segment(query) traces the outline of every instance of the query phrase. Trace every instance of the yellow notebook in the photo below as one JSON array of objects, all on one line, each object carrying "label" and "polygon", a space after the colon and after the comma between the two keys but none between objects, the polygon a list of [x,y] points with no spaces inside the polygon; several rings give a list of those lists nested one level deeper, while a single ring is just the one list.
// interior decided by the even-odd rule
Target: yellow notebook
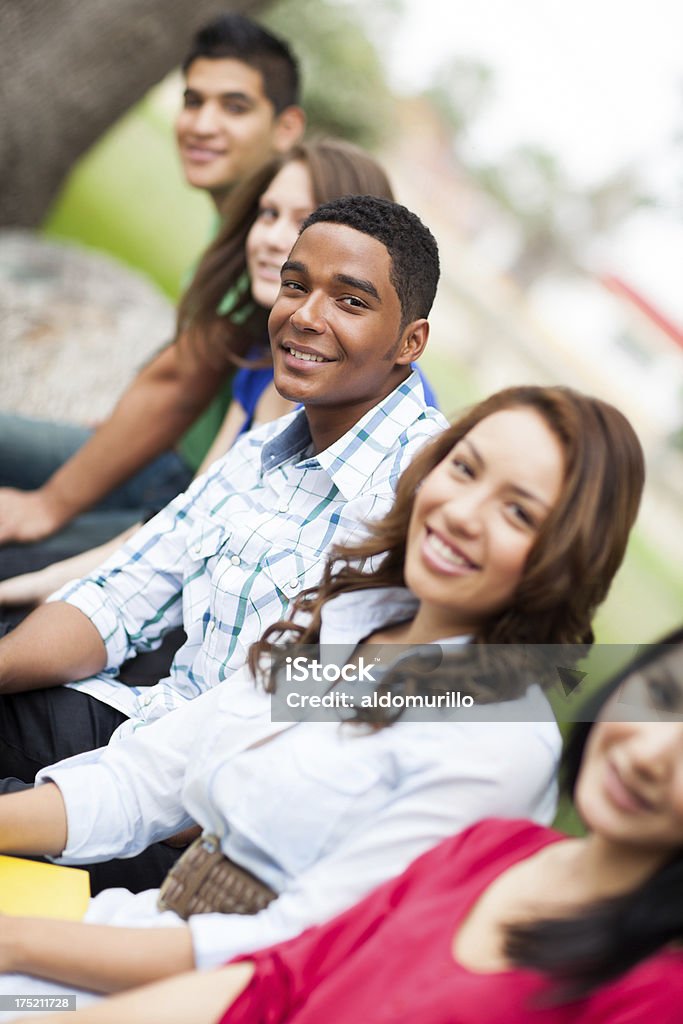
[{"label": "yellow notebook", "polygon": [[90,878],[86,870],[50,864],[0,855],[0,913],[15,916],[42,917],[69,920],[81,920],[86,912],[90,896]]}]

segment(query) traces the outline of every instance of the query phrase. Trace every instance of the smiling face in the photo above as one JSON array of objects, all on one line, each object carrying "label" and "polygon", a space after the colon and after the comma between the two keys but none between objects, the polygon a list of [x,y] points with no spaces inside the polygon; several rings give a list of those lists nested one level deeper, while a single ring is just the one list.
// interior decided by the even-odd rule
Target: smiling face
[{"label": "smiling face", "polygon": [[425,319],[403,326],[400,300],[390,279],[391,261],[386,247],[375,238],[344,225],[319,221],[302,232],[282,270],[280,291],[271,312],[269,324],[276,388],[286,399],[305,404],[315,448],[319,451],[333,443],[408,376],[410,360],[419,357],[429,333]]},{"label": "smiling face", "polygon": [[576,805],[588,829],[606,840],[666,855],[683,844],[683,648],[679,645],[626,681],[605,707],[600,719],[592,728],[584,753],[575,796]]},{"label": "smiling face", "polygon": [[483,622],[509,604],[522,577],[526,560],[542,525],[560,495],[564,473],[564,456],[562,446],[543,418],[534,409],[521,407],[496,412],[477,423],[423,481],[415,499],[408,533],[404,574],[407,585],[420,600],[420,619],[424,631],[436,638],[463,633],[476,633]]},{"label": "smiling face", "polygon": [[175,122],[176,138],[184,174],[189,184],[209,191],[216,202],[220,201],[235,183],[247,177],[275,153],[284,152],[297,139],[298,129],[290,139],[288,110],[276,117],[274,106],[264,93],[261,73],[238,60],[227,58],[202,58],[195,59],[187,70],[183,108]]},{"label": "smiling face", "polygon": [[286,164],[276,175],[259,201],[259,213],[246,239],[247,266],[251,283],[252,296],[259,305],[267,309],[272,308],[280,290],[280,270],[297,239],[302,223],[315,207],[310,173],[306,164],[298,159]]}]

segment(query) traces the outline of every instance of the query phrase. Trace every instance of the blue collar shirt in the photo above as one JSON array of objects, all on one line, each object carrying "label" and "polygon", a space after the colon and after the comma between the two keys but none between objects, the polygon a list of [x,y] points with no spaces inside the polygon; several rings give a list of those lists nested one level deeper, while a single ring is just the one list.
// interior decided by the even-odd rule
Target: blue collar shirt
[{"label": "blue collar shirt", "polygon": [[[137,725],[156,719],[228,678],[245,662],[250,644],[283,615],[297,594],[318,582],[331,545],[359,540],[369,521],[388,512],[400,474],[423,444],[448,425],[439,411],[426,406],[419,377],[414,372],[328,449],[314,455],[306,414],[299,410],[249,433],[151,521],[89,578],[67,585],[50,599],[70,602],[90,618],[103,638],[107,653],[106,670],[95,677],[69,684],[117,709],[130,718],[117,732],[127,733]],[[115,677],[119,666],[134,654],[155,649],[169,630],[182,624],[187,635],[165,679],[150,687],[126,686]]]}]

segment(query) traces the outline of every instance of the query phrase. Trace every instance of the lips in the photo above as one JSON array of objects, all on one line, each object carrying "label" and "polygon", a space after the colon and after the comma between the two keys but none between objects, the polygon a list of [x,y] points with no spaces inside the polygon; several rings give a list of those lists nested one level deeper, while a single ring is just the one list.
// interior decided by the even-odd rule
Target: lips
[{"label": "lips", "polygon": [[329,363],[335,361],[321,355],[313,350],[291,344],[292,343],[283,342],[281,347],[290,358],[298,363],[307,364],[312,364]]},{"label": "lips", "polygon": [[609,798],[617,808],[629,814],[634,814],[654,811],[654,805],[637,788],[630,784],[614,763],[610,761],[607,765],[604,785]]},{"label": "lips", "polygon": [[430,562],[443,572],[460,574],[478,571],[481,567],[470,559],[463,551],[451,542],[447,541],[432,529],[427,526],[424,544],[424,550]]},{"label": "lips", "polygon": [[213,149],[206,147],[185,143],[183,146],[183,153],[186,158],[195,163],[208,163],[216,159],[226,155],[226,151]]}]

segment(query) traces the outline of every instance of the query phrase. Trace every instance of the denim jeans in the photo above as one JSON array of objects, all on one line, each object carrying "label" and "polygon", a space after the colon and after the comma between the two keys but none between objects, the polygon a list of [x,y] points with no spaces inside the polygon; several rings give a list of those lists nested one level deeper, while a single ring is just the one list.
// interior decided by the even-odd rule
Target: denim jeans
[{"label": "denim jeans", "polygon": [[[142,518],[147,510],[161,508],[187,487],[192,479],[192,471],[175,451],[167,451],[106,496],[91,510],[76,519],[48,540],[26,545],[9,545],[0,549],[0,579],[38,568],[105,542]],[[0,412],[0,485],[29,490],[38,488],[86,442],[93,432],[86,427],[51,422]]]}]

